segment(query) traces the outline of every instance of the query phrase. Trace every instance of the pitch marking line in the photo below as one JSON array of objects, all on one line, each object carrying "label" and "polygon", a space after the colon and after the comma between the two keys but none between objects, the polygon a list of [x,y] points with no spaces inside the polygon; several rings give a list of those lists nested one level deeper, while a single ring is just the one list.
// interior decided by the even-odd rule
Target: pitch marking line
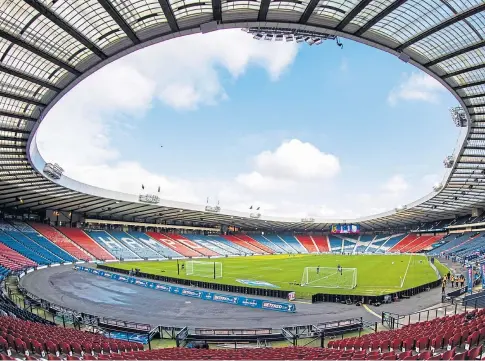
[{"label": "pitch marking line", "polygon": [[367,306],[368,305],[363,304],[364,309],[373,315],[378,318],[380,318],[382,317]]}]

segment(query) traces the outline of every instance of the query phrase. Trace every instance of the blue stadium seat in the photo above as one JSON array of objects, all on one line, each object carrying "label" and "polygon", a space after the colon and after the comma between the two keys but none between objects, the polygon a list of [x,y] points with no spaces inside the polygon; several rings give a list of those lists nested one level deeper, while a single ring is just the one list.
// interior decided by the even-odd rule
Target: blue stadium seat
[{"label": "blue stadium seat", "polygon": [[206,238],[205,239],[219,247],[225,249],[230,254],[235,255],[239,255],[252,254],[253,252],[239,245],[229,241],[220,236],[216,235],[209,235],[211,236],[206,236]]},{"label": "blue stadium seat", "polygon": [[294,236],[290,235],[279,235],[280,238],[287,244],[292,248],[298,253],[308,253],[308,250],[303,246],[301,244]]},{"label": "blue stadium seat", "polygon": [[340,238],[335,236],[336,235],[329,235],[328,238],[329,238],[330,250],[333,253],[341,253],[342,251],[343,239]]},{"label": "blue stadium seat", "polygon": [[251,237],[260,243],[270,248],[276,252],[277,253],[286,253],[286,251],[282,248],[276,244],[272,242],[264,236],[262,235],[251,235]]},{"label": "blue stadium seat", "polygon": [[23,222],[19,222],[15,221],[11,223],[13,223],[14,227],[24,234],[26,236],[48,251],[53,254],[60,259],[60,262],[76,262],[77,259],[56,245],[40,234],[31,227]]},{"label": "blue stadium seat", "polygon": [[108,233],[122,244],[127,248],[137,255],[142,258],[153,259],[158,259],[167,258],[162,255],[158,253],[152,248],[146,244],[143,243],[135,238],[133,238],[126,233],[122,231],[109,231]]},{"label": "blue stadium seat", "polygon": [[183,236],[199,244],[204,247],[209,249],[221,255],[232,255],[237,254],[235,249],[230,249],[221,244],[216,240],[212,239],[208,239],[208,237],[204,235],[183,234],[185,235]]},{"label": "blue stadium seat", "polygon": [[294,248],[289,245],[282,239],[277,235],[265,235],[265,239],[266,238],[274,244],[275,244],[282,249],[283,249],[283,253],[292,254],[296,254],[297,252]]},{"label": "blue stadium seat", "polygon": [[99,243],[102,247],[106,249],[114,256],[118,259],[120,258],[125,259],[141,259],[141,258],[106,232],[102,230],[91,230],[86,232],[93,240]]},{"label": "blue stadium seat", "polygon": [[[0,230],[0,242],[24,256],[30,259],[40,265],[48,265],[52,262],[44,258],[40,255],[29,248],[25,247],[24,245],[7,234],[2,230]],[[0,224],[0,229],[8,228]],[[10,226],[12,229],[14,227]]]},{"label": "blue stadium seat", "polygon": [[175,251],[156,240],[150,237],[144,233],[136,231],[132,231],[127,233],[132,237],[136,239],[141,243],[146,245],[151,248],[159,254],[167,258],[179,258],[184,257]]}]

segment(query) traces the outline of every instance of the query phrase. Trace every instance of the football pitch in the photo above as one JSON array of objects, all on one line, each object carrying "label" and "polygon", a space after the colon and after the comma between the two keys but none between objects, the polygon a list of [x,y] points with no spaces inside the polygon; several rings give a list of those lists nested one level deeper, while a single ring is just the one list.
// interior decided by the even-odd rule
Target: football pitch
[{"label": "football pitch", "polygon": [[[190,260],[179,260],[180,275],[178,272],[177,260],[157,261],[123,262],[107,264],[112,267],[129,270],[138,268],[142,272],[164,276],[230,285],[295,291],[297,298],[310,298],[312,294],[320,293],[335,294],[348,294],[369,296],[386,294],[407,289],[435,281],[437,277],[436,273],[427,260],[426,256],[420,255],[352,255],[321,254],[317,255],[275,255],[209,259],[199,259],[194,261],[208,263],[197,266],[201,272],[196,268],[194,274],[188,276],[186,264]],[[319,267],[320,279],[324,277],[322,269],[333,270],[332,275],[336,274],[338,264],[343,268],[357,268],[357,285],[354,289],[336,288],[328,288],[331,283],[326,283],[324,288],[320,287],[321,281],[315,282],[304,286],[300,286],[305,267]],[[213,261],[222,263],[222,277],[213,278]],[[446,267],[439,264],[437,268],[441,272],[447,271]],[[217,264],[218,271],[221,266]]]}]

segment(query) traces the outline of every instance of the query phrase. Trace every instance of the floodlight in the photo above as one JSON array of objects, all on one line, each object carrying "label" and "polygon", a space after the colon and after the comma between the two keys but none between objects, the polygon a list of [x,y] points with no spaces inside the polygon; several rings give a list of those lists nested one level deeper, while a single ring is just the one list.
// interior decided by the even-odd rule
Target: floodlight
[{"label": "floodlight", "polygon": [[313,38],[309,37],[305,38],[306,43],[311,46],[311,45],[315,44],[313,43],[315,42]]},{"label": "floodlight", "polygon": [[314,43],[314,45],[319,45],[323,43],[323,39],[322,38],[318,38]]},{"label": "floodlight", "polygon": [[261,34],[255,34],[253,38],[253,39],[260,40],[262,39],[263,35]]},{"label": "floodlight", "polygon": [[283,41],[283,36],[282,34],[278,34],[277,36],[276,34],[275,41]]},{"label": "floodlight", "polygon": [[294,36],[290,34],[291,35],[286,35],[285,39],[286,39],[287,42],[293,41],[294,40]]},{"label": "floodlight", "polygon": [[273,35],[271,34],[265,34],[264,39],[265,40],[269,41],[273,40]]},{"label": "floodlight", "polygon": [[296,42],[299,43],[303,42],[305,41],[303,37],[301,36],[296,36]]}]

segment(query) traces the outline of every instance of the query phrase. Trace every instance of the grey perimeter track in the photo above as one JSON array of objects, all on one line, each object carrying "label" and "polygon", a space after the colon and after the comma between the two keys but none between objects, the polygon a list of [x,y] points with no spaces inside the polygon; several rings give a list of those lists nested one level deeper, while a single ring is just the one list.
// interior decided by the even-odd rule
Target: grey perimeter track
[{"label": "grey perimeter track", "polygon": [[[100,316],[141,323],[147,323],[152,325],[227,328],[248,328],[263,327],[280,328],[284,326],[313,324],[362,316],[367,321],[378,322],[379,318],[366,311],[363,307],[333,303],[308,304],[296,303],[297,311],[294,315],[280,312],[249,309],[243,307],[200,300],[171,294],[110,280],[82,272],[73,271],[72,266],[59,266],[32,272],[21,279],[21,285],[32,293],[50,302],[83,312]],[[390,311],[402,314],[414,312],[434,305],[440,302],[440,293],[441,289],[437,288],[400,302],[372,309],[379,315],[382,311]]]}]

